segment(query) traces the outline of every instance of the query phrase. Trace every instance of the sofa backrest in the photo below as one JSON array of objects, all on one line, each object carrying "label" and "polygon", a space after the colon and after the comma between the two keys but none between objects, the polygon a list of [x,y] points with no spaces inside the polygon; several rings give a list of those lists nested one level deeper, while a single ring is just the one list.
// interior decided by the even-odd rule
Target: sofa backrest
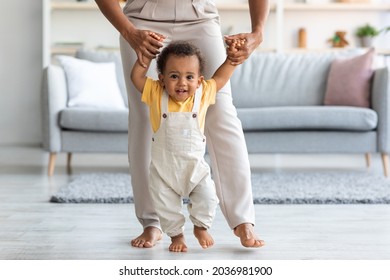
[{"label": "sofa backrest", "polygon": [[320,53],[290,54],[274,53],[254,52],[244,63],[237,68],[231,79],[233,97],[234,103],[237,108],[269,107],[276,106],[309,106],[322,105],[324,96],[326,89],[326,83],[332,60],[336,57],[336,53]]}]

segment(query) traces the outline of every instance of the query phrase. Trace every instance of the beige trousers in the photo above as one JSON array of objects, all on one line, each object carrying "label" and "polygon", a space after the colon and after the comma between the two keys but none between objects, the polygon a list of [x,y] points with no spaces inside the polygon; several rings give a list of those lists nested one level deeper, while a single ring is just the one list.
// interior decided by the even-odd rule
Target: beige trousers
[{"label": "beige trousers", "polygon": [[[238,119],[236,110],[232,102],[230,83],[217,94],[216,104],[209,108],[206,118],[205,133],[207,137],[207,147],[210,158],[213,178],[220,203],[220,207],[231,229],[242,223],[250,223],[255,224],[255,219],[251,185],[251,175],[247,149],[240,120]],[[226,53],[215,6],[208,0],[161,0],[157,1],[153,0],[129,0],[126,5],[124,11],[132,23],[140,29],[146,29],[161,33],[167,36],[166,44],[173,40],[187,40],[199,47],[206,59],[206,65],[205,78],[210,78],[226,57]],[[130,78],[131,69],[137,58],[135,53],[126,41],[121,37],[120,46],[129,102],[129,163],[135,203],[136,216],[144,228],[150,226],[160,227],[159,220],[154,208],[148,187],[152,132],[149,122],[148,106],[142,103],[140,94],[133,85]],[[147,75],[153,78],[157,78],[156,68],[154,60]],[[173,18],[167,20],[168,15]]]}]

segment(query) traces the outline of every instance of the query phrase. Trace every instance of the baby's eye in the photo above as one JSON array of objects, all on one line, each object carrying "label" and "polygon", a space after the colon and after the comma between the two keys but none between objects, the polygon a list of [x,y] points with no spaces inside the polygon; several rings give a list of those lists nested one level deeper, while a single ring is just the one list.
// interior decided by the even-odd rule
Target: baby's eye
[{"label": "baby's eye", "polygon": [[189,75],[188,74],[187,79],[190,80],[194,79],[194,76],[193,75]]},{"label": "baby's eye", "polygon": [[179,76],[175,74],[171,74],[170,77],[172,79],[177,79],[178,77]]}]

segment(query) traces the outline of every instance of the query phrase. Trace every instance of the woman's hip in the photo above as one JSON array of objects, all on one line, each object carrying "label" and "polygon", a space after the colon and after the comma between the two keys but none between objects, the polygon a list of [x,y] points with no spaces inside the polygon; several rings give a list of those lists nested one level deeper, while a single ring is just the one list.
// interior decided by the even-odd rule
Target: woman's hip
[{"label": "woman's hip", "polygon": [[214,18],[219,18],[218,11],[213,0],[135,0],[128,0],[123,10],[125,14],[130,18],[136,18],[159,22],[163,21],[170,22],[185,22],[196,21]]}]

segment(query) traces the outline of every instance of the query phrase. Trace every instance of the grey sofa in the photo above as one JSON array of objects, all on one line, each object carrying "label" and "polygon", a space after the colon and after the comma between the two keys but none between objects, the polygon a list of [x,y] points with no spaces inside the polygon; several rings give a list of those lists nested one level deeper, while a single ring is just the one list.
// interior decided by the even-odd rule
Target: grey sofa
[{"label": "grey sofa", "polygon": [[[68,95],[68,82],[64,70],[57,62],[43,69],[42,95],[43,148],[49,152],[48,175],[52,177],[55,167],[56,157],[58,153],[67,153],[67,169],[70,173],[71,165],[72,153],[127,153],[128,110],[114,110],[86,108],[73,108],[67,107]],[[77,58],[99,63],[100,62],[114,62],[118,85],[121,92],[124,103],[127,108],[127,95],[123,75],[120,56],[118,52],[79,50],[76,54]]]},{"label": "grey sofa", "polygon": [[[369,161],[370,153],[381,153],[383,162],[385,176],[388,176],[388,153],[390,149],[390,135],[389,122],[390,118],[389,79],[389,70],[385,68],[376,69],[372,80],[371,91],[371,108],[344,106],[324,106],[323,103],[327,79],[331,63],[336,56],[335,54],[280,54],[259,52],[254,54],[236,70],[231,80],[233,95],[233,101],[237,108],[238,116],[242,122],[249,153],[364,153]],[[85,108],[67,108],[67,80],[61,66],[51,65],[44,70],[43,89],[43,109],[44,149],[50,152],[49,163],[49,177],[54,171],[56,153],[68,153],[68,168],[70,168],[71,153],[127,153],[127,111],[96,110]],[[76,56],[95,61],[115,61],[118,66],[118,80],[125,100],[126,98],[120,68],[119,54],[110,55],[80,51]]]}]

